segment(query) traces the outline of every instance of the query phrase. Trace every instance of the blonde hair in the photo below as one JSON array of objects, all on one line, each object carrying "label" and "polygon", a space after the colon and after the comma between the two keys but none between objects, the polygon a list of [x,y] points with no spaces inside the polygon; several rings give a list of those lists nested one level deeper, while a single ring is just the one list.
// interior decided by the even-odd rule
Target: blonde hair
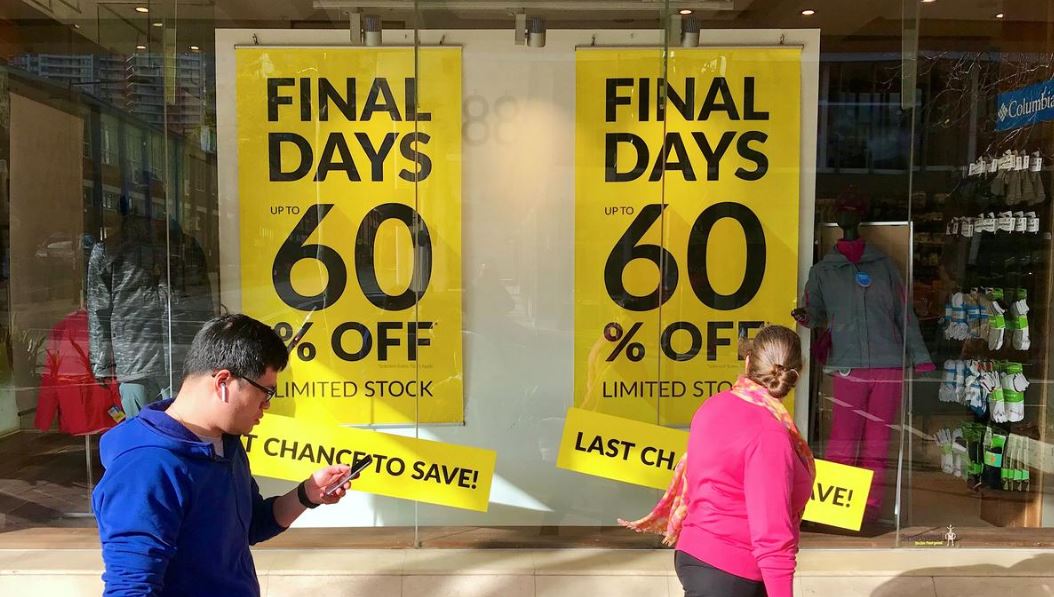
[{"label": "blonde hair", "polygon": [[798,382],[802,365],[802,356],[800,339],[796,332],[786,327],[778,325],[768,325],[760,330],[753,340],[742,340],[740,344],[740,355],[749,358],[745,376],[766,388],[771,396],[778,399],[786,396]]}]

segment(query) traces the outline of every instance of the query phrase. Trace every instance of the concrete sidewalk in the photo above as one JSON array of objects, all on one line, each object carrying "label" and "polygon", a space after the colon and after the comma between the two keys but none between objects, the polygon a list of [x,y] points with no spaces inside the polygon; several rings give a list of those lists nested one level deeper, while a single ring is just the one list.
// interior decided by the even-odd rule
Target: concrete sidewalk
[{"label": "concrete sidewalk", "polygon": [[[683,594],[672,568],[671,550],[562,549],[558,550],[454,549],[265,549],[254,552],[264,596],[465,597],[592,597],[678,597]],[[1015,597],[1054,596],[1054,551],[1021,549],[943,549],[809,550],[801,553],[795,593],[800,596],[953,597],[1008,595]],[[100,595],[102,563],[98,549],[0,550],[0,595],[31,594],[37,597],[56,595]]]}]

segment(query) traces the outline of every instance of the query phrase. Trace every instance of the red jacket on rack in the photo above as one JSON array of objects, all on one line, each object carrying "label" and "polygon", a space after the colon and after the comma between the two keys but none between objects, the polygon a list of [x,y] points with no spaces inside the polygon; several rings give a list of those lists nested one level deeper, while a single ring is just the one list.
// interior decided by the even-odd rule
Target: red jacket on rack
[{"label": "red jacket on rack", "polygon": [[105,388],[98,384],[93,374],[88,353],[88,325],[87,312],[83,309],[71,313],[52,329],[46,349],[46,361],[39,392],[35,422],[36,428],[48,432],[57,414],[59,421],[59,431],[73,435],[82,435],[106,430],[114,426],[116,421],[108,412],[111,407],[122,408],[117,383]]}]

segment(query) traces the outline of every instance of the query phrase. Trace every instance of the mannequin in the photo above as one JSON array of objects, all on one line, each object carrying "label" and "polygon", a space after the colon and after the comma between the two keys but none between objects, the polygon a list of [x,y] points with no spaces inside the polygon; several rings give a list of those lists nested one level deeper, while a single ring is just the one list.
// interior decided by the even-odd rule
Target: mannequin
[{"label": "mannequin", "polygon": [[895,422],[901,400],[904,375],[904,357],[920,371],[932,371],[934,367],[926,348],[914,313],[908,304],[903,282],[892,260],[860,236],[859,225],[868,209],[868,202],[848,192],[836,205],[837,223],[843,236],[828,254],[810,270],[802,306],[791,313],[797,321],[809,328],[830,328],[832,349],[823,370],[832,375],[834,397],[831,429],[824,456],[828,460],[875,471],[864,519],[876,521],[882,506],[891,427]]}]

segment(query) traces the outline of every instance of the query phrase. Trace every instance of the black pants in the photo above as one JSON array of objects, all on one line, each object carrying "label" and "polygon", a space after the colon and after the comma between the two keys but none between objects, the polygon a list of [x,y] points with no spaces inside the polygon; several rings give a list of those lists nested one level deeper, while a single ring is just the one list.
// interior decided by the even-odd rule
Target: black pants
[{"label": "black pants", "polygon": [[685,592],[685,597],[766,597],[766,593],[763,583],[739,577],[716,568],[682,551],[675,551],[675,569]]}]

